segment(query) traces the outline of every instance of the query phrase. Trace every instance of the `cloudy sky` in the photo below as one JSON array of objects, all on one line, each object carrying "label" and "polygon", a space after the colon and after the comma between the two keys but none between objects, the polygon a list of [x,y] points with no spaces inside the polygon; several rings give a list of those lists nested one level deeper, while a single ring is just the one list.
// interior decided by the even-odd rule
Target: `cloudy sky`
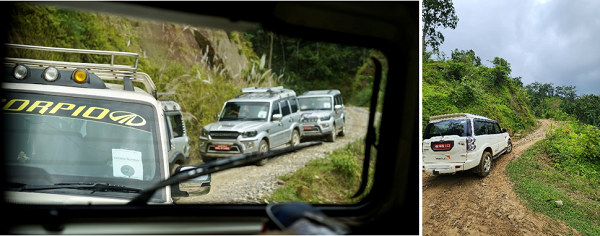
[{"label": "cloudy sky", "polygon": [[524,85],[530,84],[536,81],[543,83],[551,83],[555,86],[574,85],[579,95],[586,94],[593,94],[600,95],[600,1],[591,0],[452,0],[459,20],[456,29],[440,29],[446,40],[439,48],[449,57],[453,49],[466,50],[472,49],[487,67],[493,65],[489,62],[495,57],[500,57],[510,62],[512,71],[511,77],[521,76]]}]

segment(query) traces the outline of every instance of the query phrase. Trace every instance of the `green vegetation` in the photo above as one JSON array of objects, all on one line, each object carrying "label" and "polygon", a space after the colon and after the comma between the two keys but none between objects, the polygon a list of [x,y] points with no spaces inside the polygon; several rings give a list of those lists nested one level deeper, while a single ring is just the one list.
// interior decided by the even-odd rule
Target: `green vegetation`
[{"label": "green vegetation", "polygon": [[[594,126],[573,122],[564,122],[564,124],[547,133],[547,138],[537,143],[514,162],[509,163],[507,170],[511,180],[515,182],[514,189],[528,207],[549,216],[554,219],[560,219],[584,235],[600,235],[600,130]],[[555,201],[562,201],[562,205],[558,205]]]},{"label": "green vegetation", "polygon": [[[356,192],[359,186],[362,169],[362,164],[364,156],[364,138],[347,145],[346,147],[338,149],[329,154],[324,159],[318,159],[306,164],[307,166],[293,173],[279,178],[286,182],[284,186],[274,191],[271,197],[266,199],[270,202],[277,202],[298,201],[311,203],[328,204],[351,204],[359,202],[362,198],[367,195],[372,183],[368,183],[366,192],[361,197],[351,198]],[[370,167],[370,179],[373,180],[374,169]],[[371,167],[375,162],[372,157],[371,163]],[[376,156],[372,153],[371,157]]]},{"label": "green vegetation", "polygon": [[373,85],[374,66],[369,57],[375,57],[382,63],[383,77],[387,74],[387,59],[381,52],[360,47],[312,41],[276,34],[259,27],[245,33],[245,38],[250,41],[257,55],[263,55],[265,62],[265,67],[283,76],[283,85],[292,89],[300,94],[308,90],[329,89],[337,89],[341,91],[346,103],[358,106],[368,106],[370,102],[370,89]]},{"label": "green vegetation", "polygon": [[425,57],[423,62],[422,83],[422,99],[423,129],[427,124],[431,116],[453,113],[472,113],[482,115],[499,121],[502,127],[507,129],[511,132],[519,132],[533,128],[535,124],[535,119],[530,110],[526,94],[519,77],[515,78],[510,77],[510,64],[503,59],[496,57],[492,62],[494,66],[490,68],[481,64],[481,59],[471,50],[466,51],[457,49],[452,52],[451,59],[447,60],[443,59],[438,61],[430,59],[430,55]]}]

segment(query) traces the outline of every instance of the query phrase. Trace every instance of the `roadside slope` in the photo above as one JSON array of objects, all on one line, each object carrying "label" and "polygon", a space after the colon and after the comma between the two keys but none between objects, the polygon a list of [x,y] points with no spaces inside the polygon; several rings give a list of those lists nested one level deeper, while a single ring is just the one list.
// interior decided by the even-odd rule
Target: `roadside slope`
[{"label": "roadside slope", "polygon": [[512,184],[504,170],[508,163],[517,158],[526,150],[538,141],[545,138],[545,132],[554,121],[546,120],[538,120],[540,126],[531,134],[513,143],[514,148],[512,153],[500,156],[494,161],[490,175],[484,178],[479,177],[469,171],[445,176],[437,176],[427,173],[422,173],[422,195],[423,235],[549,235],[579,235],[579,233],[561,222],[557,222],[542,214],[533,212],[522,205],[516,195],[512,190]]}]

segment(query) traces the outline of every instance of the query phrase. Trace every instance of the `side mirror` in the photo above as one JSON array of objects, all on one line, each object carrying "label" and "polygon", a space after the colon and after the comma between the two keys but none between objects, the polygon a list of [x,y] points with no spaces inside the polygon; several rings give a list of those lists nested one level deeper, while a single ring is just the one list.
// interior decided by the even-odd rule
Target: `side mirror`
[{"label": "side mirror", "polygon": [[501,128],[502,133],[506,133],[507,131],[507,130],[503,128],[502,130]]},{"label": "side mirror", "polygon": [[213,117],[218,119],[219,118],[219,114],[215,114]]},{"label": "side mirror", "polygon": [[282,115],[280,114],[274,114],[272,118],[272,121],[280,121],[282,119]]},{"label": "side mirror", "polygon": [[[171,185],[171,194],[173,198],[184,197],[192,197],[204,195],[208,194],[210,192],[211,184],[211,174],[204,175],[194,178]],[[174,175],[179,173],[188,169],[196,168],[192,166],[178,166],[174,172]]]},{"label": "side mirror", "polygon": [[336,110],[338,110],[342,108],[342,106],[340,105],[335,105],[334,108]]}]

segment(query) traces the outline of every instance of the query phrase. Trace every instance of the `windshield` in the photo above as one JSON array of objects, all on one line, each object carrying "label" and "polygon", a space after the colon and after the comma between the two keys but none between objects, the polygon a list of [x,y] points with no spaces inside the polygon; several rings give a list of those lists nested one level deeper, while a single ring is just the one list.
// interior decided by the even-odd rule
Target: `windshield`
[{"label": "windshield", "polygon": [[220,116],[220,121],[266,121],[268,116],[269,108],[269,102],[227,102]]},{"label": "windshield", "polygon": [[470,122],[466,119],[460,119],[456,120],[446,120],[434,123],[429,123],[425,129],[424,139],[428,139],[435,136],[440,136],[457,135],[463,137],[470,136]]},{"label": "windshield", "polygon": [[[297,201],[318,204],[354,205],[369,195],[372,184],[367,178],[374,172],[376,158],[365,147],[370,108],[381,115],[381,106],[371,108],[372,88],[376,82],[374,58],[381,63],[382,85],[386,79],[388,68],[386,55],[377,49],[292,36],[270,31],[257,24],[238,31],[167,21],[151,21],[147,19],[76,10],[49,5],[17,2],[11,10],[10,44],[126,52],[139,55],[138,59],[116,55],[90,55],[67,52],[43,52],[20,48],[6,50],[6,58],[24,58],[44,61],[49,60],[73,63],[111,64],[137,66],[137,71],[147,74],[159,93],[176,93],[174,101],[180,105],[181,117],[156,117],[160,114],[169,114],[141,104],[93,99],[84,104],[80,98],[45,96],[34,99],[75,104],[71,110],[60,109],[54,114],[51,106],[44,114],[34,113],[5,111],[12,125],[19,122],[29,124],[29,129],[44,131],[37,140],[52,140],[44,144],[51,162],[69,163],[72,168],[57,164],[35,165],[39,169],[61,178],[60,182],[104,182],[140,188],[159,178],[160,172],[170,176],[170,168],[189,165],[201,165],[252,150],[275,150],[298,144],[332,138],[332,142],[269,159],[265,165],[254,164],[213,174],[208,195],[168,198],[177,204],[267,204],[271,202]],[[32,167],[41,158],[37,149],[32,154],[28,133],[14,130],[6,134],[15,137],[5,155],[12,166]],[[338,90],[344,95],[345,110],[334,111],[335,100],[330,94],[295,99],[286,97],[291,93],[260,94],[252,97],[257,99],[234,98],[244,88],[276,88],[281,86],[299,95],[307,91]],[[122,123],[111,121],[109,116],[113,110],[133,112],[145,118],[147,129],[126,126]],[[329,111],[332,122],[310,127],[295,108]],[[115,166],[115,156],[127,155],[141,165],[129,178]],[[102,120],[83,117],[91,106],[110,110]],[[105,78],[101,78],[109,89],[118,89],[122,82]],[[13,160],[21,152],[32,160],[28,164]],[[20,81],[25,84],[32,79],[44,81],[40,76],[30,76]],[[64,122],[74,124],[68,132],[58,124]],[[149,88],[133,79],[134,87],[144,90]],[[81,106],[86,106],[75,118],[70,115]],[[26,119],[45,119],[40,126]],[[87,116],[100,115],[102,110],[97,108]],[[34,100],[33,95],[27,94],[18,99]],[[163,131],[156,128],[165,124],[171,128]],[[379,98],[383,98],[384,90],[377,90]],[[281,114],[281,120],[273,119],[274,114]],[[223,137],[236,136],[235,142]],[[65,75],[57,81],[72,79]],[[188,147],[185,152],[178,153],[181,147]],[[172,137],[167,142],[158,141],[167,137]],[[332,182],[319,181],[325,179],[336,179]],[[165,158],[160,153],[172,153]],[[312,194],[300,194],[308,189]],[[314,136],[307,135],[310,128]],[[67,112],[59,117],[58,112]],[[167,190],[161,189],[168,196]]]},{"label": "windshield", "polygon": [[[68,183],[103,183],[141,189],[153,185],[161,180],[158,142],[156,138],[153,108],[148,105],[84,98],[24,93],[4,93],[2,97],[4,138],[6,143],[3,154],[8,171],[8,182],[21,185],[52,185]],[[135,194],[127,193],[82,191],[76,190],[68,193],[78,195],[108,196],[122,198],[133,198]],[[66,191],[61,189],[41,190],[49,192]],[[153,201],[163,201],[158,194]]]},{"label": "windshield", "polygon": [[300,110],[306,111],[309,110],[331,110],[332,108],[332,102],[331,97],[307,97],[305,98],[298,98],[298,99],[300,106]]}]

